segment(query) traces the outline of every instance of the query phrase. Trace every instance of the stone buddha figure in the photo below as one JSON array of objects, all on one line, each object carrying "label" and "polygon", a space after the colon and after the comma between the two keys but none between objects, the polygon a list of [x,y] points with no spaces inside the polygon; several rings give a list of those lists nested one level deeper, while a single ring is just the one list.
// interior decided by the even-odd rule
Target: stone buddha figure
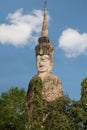
[{"label": "stone buddha figure", "polygon": [[53,59],[51,58],[53,58],[54,48],[50,43],[50,41],[48,37],[41,37],[38,39],[39,43],[36,47],[35,49],[36,51],[36,62],[38,73],[37,75],[42,79],[43,87],[42,93],[43,99],[43,100],[48,101],[46,102],[52,101],[63,95],[62,86],[61,80],[56,76],[52,74],[53,63]]},{"label": "stone buddha figure", "polygon": [[[42,29],[42,36],[38,39],[38,43],[36,47],[35,46],[36,60],[36,64],[38,72],[36,76],[40,77],[42,81],[43,85],[42,94],[43,100],[47,102],[53,101],[57,99],[62,96],[63,96],[62,84],[60,79],[56,76],[52,74],[53,63],[53,59],[54,47],[51,45],[50,40],[48,36],[48,28],[47,15],[46,2],[45,4],[44,11],[44,15]],[[32,83],[31,83],[33,79],[34,78],[32,78],[29,84],[27,94],[27,104],[29,109],[29,105],[28,104],[31,99],[32,95],[31,97],[30,87],[32,87]]]}]

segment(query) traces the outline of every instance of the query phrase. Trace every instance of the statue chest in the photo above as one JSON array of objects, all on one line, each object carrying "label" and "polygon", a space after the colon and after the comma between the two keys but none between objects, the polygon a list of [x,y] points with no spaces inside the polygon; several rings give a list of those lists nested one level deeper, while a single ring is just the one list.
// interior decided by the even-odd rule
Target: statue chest
[{"label": "statue chest", "polygon": [[57,81],[59,80],[53,79],[47,79],[43,81],[43,88],[42,93],[43,99],[49,102],[50,101],[52,101],[59,97],[60,93],[61,84]]}]

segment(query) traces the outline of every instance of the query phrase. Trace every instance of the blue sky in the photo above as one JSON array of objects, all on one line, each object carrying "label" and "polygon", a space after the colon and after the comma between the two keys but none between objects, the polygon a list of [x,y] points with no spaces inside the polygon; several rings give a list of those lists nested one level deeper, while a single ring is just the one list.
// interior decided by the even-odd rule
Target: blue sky
[{"label": "blue sky", "polygon": [[[37,72],[36,66],[35,53],[34,48],[37,43],[37,38],[41,36],[41,30],[43,14],[44,1],[42,0],[14,0],[16,1],[8,0],[0,0],[0,93],[6,91],[11,87],[13,87],[17,86],[20,88],[25,88],[27,91],[28,84],[30,80]],[[87,77],[87,0],[52,0],[47,0],[47,5],[49,20],[49,35],[51,42],[55,49],[54,58],[54,66],[53,73],[59,77],[62,81],[63,89],[65,93],[69,95],[72,99],[76,99],[76,100],[80,98],[80,88],[81,88],[80,84],[83,78]]]}]

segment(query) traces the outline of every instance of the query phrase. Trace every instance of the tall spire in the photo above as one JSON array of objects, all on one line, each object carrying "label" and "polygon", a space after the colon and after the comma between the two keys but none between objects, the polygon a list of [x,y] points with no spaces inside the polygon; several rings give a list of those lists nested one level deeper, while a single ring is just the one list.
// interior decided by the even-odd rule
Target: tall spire
[{"label": "tall spire", "polygon": [[51,45],[50,40],[48,36],[48,25],[47,14],[46,1],[46,0],[44,2],[44,15],[43,20],[42,31],[42,35],[39,39],[38,37],[38,43],[40,44],[36,45],[35,49],[36,55],[36,56],[39,55],[49,55],[49,56],[52,61],[54,51],[54,47]]},{"label": "tall spire", "polygon": [[46,1],[46,0],[44,2],[44,15],[43,19],[42,32],[42,37],[48,37],[48,25],[47,14]]}]

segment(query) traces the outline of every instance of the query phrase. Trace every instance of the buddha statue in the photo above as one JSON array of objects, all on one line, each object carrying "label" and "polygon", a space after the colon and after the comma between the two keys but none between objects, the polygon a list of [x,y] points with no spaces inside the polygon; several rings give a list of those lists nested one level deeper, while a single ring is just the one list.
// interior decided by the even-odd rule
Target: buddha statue
[{"label": "buddha statue", "polygon": [[[62,83],[60,79],[56,76],[52,74],[53,63],[53,59],[54,47],[51,45],[50,40],[48,36],[48,29],[47,16],[46,5],[45,3],[44,14],[42,29],[42,36],[38,39],[38,43],[36,47],[35,46],[36,60],[37,71],[38,70],[37,75],[35,75],[35,77],[37,76],[41,78],[43,86],[42,93],[43,101],[46,102],[50,102],[55,100],[62,96],[63,96]],[[27,107],[29,111],[30,107],[30,103],[34,95],[32,91],[31,93],[32,84],[32,80],[33,82],[34,76],[29,83],[27,94]]]}]

